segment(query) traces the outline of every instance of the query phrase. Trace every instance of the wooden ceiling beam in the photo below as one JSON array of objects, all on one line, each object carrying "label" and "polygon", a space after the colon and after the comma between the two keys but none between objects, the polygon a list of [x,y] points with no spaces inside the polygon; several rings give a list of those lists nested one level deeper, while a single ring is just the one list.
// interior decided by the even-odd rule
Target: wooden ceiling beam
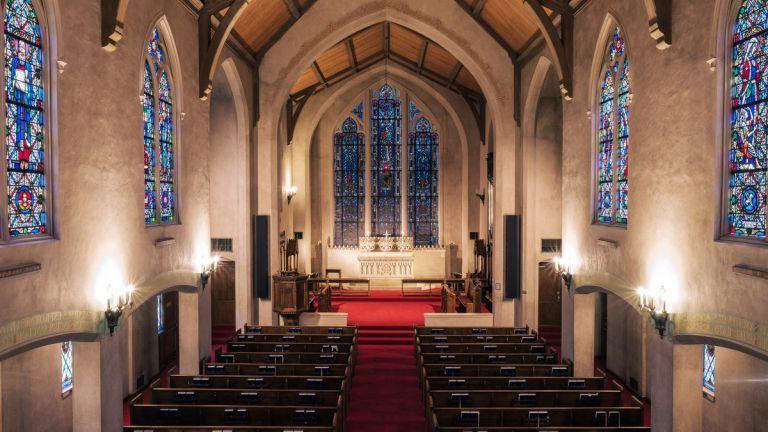
[{"label": "wooden ceiling beam", "polygon": [[570,8],[561,15],[561,32],[559,33],[553,22],[547,14],[539,0],[522,0],[536,16],[536,23],[554,59],[553,63],[560,79],[560,90],[563,97],[567,100],[571,100],[573,96],[573,10]]},{"label": "wooden ceiling beam", "polygon": [[300,9],[298,4],[293,0],[283,0],[286,7],[289,11],[293,18],[297,20],[301,17],[302,13]]},{"label": "wooden ceiling beam", "polygon": [[[478,15],[474,15],[474,9],[467,5],[461,0],[455,0],[458,6],[463,10],[489,35],[503,48],[510,58],[513,63],[517,63],[518,54],[506,41],[503,37],[496,32],[493,28]],[[480,11],[482,11],[481,7]]]},{"label": "wooden ceiling beam", "polygon": [[101,0],[101,39],[102,48],[107,51],[112,52],[116,50],[118,42],[123,38],[124,32],[124,23],[127,11],[129,0]]},{"label": "wooden ceiling beam", "polygon": [[549,9],[553,11],[558,14],[562,14],[568,11],[570,7],[569,6],[567,1],[559,0],[540,0],[540,4],[544,7]]},{"label": "wooden ceiling beam", "polygon": [[417,69],[418,69],[418,74],[421,74],[421,72],[423,68],[426,56],[426,54],[429,42],[427,39],[424,39],[421,46],[419,54]]},{"label": "wooden ceiling beam", "polygon": [[[200,86],[199,97],[204,100],[208,98],[212,90],[215,67],[225,44],[237,20],[251,0],[210,0],[205,2],[198,18],[199,58],[199,80]],[[224,8],[228,8],[227,12],[216,28],[212,30],[212,16]],[[216,6],[221,9],[212,9]]]},{"label": "wooden ceiling beam", "polygon": [[358,69],[358,62],[355,51],[353,42],[351,37],[348,37],[345,42],[348,59],[349,64],[356,72]]},{"label": "wooden ceiling beam", "polygon": [[255,56],[259,61],[283,36],[300,18],[304,14],[318,1],[316,0],[310,0],[305,10],[301,11],[298,18],[291,15],[290,19],[283,24],[268,40],[258,51]]},{"label": "wooden ceiling beam", "polygon": [[457,63],[454,67],[449,78],[449,82],[447,86],[449,88],[451,88],[454,84],[463,66],[461,62],[457,62]]},{"label": "wooden ceiling beam", "polygon": [[[388,57],[394,62],[416,74],[418,70],[418,65],[414,62],[392,51]],[[421,75],[426,78],[439,85],[447,87],[450,82],[448,78],[437,73],[427,68],[423,68]],[[464,92],[476,99],[483,99],[483,95],[473,90],[456,83],[455,82],[452,89],[458,93]]]},{"label": "wooden ceiling beam", "polygon": [[323,85],[327,87],[328,86],[328,82],[326,78],[322,72],[317,62],[313,61],[311,66],[315,74],[318,79]]},{"label": "wooden ceiling beam", "polygon": [[481,13],[485,6],[486,2],[486,0],[478,0],[477,2],[472,9],[472,15],[475,17],[480,17]]},{"label": "wooden ceiling beam", "polygon": [[671,6],[672,0],[644,0],[648,18],[649,31],[651,36],[656,41],[656,47],[661,50],[669,48],[672,42],[671,37]]},{"label": "wooden ceiling beam", "polygon": [[382,40],[382,44],[384,51],[385,55],[389,55],[391,50],[390,29],[390,22],[383,22]]}]

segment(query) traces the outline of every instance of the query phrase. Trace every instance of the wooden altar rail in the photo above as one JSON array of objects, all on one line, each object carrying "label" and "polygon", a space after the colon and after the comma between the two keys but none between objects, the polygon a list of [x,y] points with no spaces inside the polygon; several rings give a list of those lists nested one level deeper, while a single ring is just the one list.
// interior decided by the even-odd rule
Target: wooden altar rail
[{"label": "wooden altar rail", "polygon": [[[307,281],[311,286],[311,290],[316,290],[315,286],[323,284],[332,288],[332,292],[338,295],[347,295],[356,296],[361,295],[370,296],[371,286],[370,279],[366,278],[356,278],[326,277],[324,278],[311,278]],[[367,290],[363,291],[349,291],[345,292],[343,288],[343,284],[367,284]]]},{"label": "wooden altar rail", "polygon": [[[425,296],[432,295],[433,286],[437,284],[441,287],[447,285],[458,288],[459,286],[464,287],[466,282],[465,279],[459,278],[411,278],[407,279],[401,279],[401,292],[403,296],[411,295],[414,296]],[[420,289],[417,291],[406,292],[406,285],[426,285],[429,289],[425,291]]]}]

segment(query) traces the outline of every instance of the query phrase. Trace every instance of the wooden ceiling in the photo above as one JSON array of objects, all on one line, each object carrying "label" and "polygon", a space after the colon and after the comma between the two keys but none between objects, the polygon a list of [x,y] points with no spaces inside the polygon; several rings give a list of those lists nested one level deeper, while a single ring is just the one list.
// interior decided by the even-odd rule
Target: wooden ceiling
[{"label": "wooden ceiling", "polygon": [[436,83],[463,94],[480,96],[481,89],[472,75],[448,51],[429,39],[400,25],[388,22],[383,22],[371,26],[356,33],[343,40],[321,54],[301,75],[291,90],[291,94],[295,98],[316,93],[372,66],[385,61],[403,67]]},{"label": "wooden ceiling", "polygon": [[[445,49],[423,36],[397,24],[389,23],[379,23],[348,37],[323,53],[303,73],[291,90],[292,96],[312,94],[347,78],[364,69],[384,60],[395,63],[431,80],[463,94],[473,96],[481,94],[481,90],[473,76]],[[514,59],[540,34],[535,15],[523,0],[453,0],[466,11],[468,19],[475,19]],[[318,0],[252,0],[235,24],[232,35],[257,59],[261,58],[282,36]],[[540,0],[550,18],[556,14],[545,6],[554,7],[567,5],[567,0]],[[225,15],[227,9],[222,9],[218,17]]]}]

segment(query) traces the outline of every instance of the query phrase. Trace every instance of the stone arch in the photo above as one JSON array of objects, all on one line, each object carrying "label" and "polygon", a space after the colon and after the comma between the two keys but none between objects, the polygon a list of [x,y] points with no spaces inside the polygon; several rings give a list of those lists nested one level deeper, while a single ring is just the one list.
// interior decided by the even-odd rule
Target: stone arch
[{"label": "stone arch", "polygon": [[[450,52],[475,76],[488,102],[489,117],[496,125],[496,186],[498,192],[494,209],[498,221],[504,213],[517,213],[515,194],[516,144],[517,129],[515,123],[504,120],[514,118],[514,66],[502,48],[473,21],[464,19],[459,4],[435,0],[427,0],[416,3],[403,0],[367,0],[354,2],[349,0],[330,3],[318,3],[304,15],[306,25],[289,30],[264,57],[259,72],[260,81],[259,162],[264,169],[259,171],[257,182],[265,194],[259,194],[259,213],[267,214],[277,221],[279,213],[279,186],[274,182],[278,177],[277,171],[280,121],[290,88],[302,72],[321,53],[352,33],[382,21],[390,21],[416,31],[435,41]],[[501,291],[496,290],[498,308],[494,307],[494,314],[501,319],[496,323],[501,325],[514,319],[513,302],[502,302]],[[272,270],[277,271],[278,248],[276,242],[271,242],[270,251]],[[500,248],[495,254],[495,271],[500,272],[503,268],[504,253]],[[277,239],[278,229],[276,221],[270,225],[270,236]]]},{"label": "stone arch", "polygon": [[[342,97],[349,101],[347,105],[359,99],[365,90],[352,93],[354,89],[364,86],[366,90],[381,81],[380,77],[384,70],[384,64],[379,64],[313,97],[309,100],[297,122],[294,139],[294,170],[302,169],[300,160],[309,161],[311,141],[321,118],[328,113],[335,101]],[[473,142],[479,142],[480,134],[471,121],[465,124],[462,119],[471,119],[471,111],[464,101],[456,96],[454,101],[452,94],[425,81],[411,72],[397,65],[389,65],[386,70],[397,82],[407,88],[416,89],[434,98],[447,113],[459,137],[463,161],[469,160],[469,148]],[[462,202],[469,202],[468,166],[465,162],[462,166]],[[306,204],[304,213],[305,226],[311,226],[311,206]],[[464,208],[462,216],[462,230],[466,231],[468,216],[468,208]],[[466,239],[462,238],[463,261],[467,263],[468,257]],[[300,255],[307,257],[311,256],[310,245],[304,243]],[[337,114],[337,123],[343,120],[345,110]],[[309,179],[299,187],[309,191]]]},{"label": "stone arch", "polygon": [[96,341],[104,331],[103,312],[91,311],[56,311],[29,316],[4,323],[0,328],[0,361],[42,346],[69,340],[86,341]]}]

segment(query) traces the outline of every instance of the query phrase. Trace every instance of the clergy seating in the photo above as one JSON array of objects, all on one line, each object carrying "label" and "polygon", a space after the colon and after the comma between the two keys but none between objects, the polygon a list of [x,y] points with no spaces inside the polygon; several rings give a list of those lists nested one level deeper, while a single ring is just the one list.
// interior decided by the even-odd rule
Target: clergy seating
[{"label": "clergy seating", "polygon": [[343,429],[357,350],[357,330],[351,327],[262,327],[245,325],[226,345],[226,350],[217,349],[213,361],[201,364],[200,376],[170,375],[167,387],[154,387],[150,393],[150,403],[139,403],[144,397],[140,394],[131,403],[131,425],[126,431],[253,431],[286,431],[291,430],[337,432]]},{"label": "clergy seating", "polygon": [[620,388],[607,387],[604,377],[572,377],[573,368],[569,362],[560,363],[557,351],[547,349],[537,334],[525,328],[436,328],[417,327],[415,331],[415,351],[421,376],[420,384],[430,431],[502,431],[506,432],[530,430],[586,431],[599,430],[629,430],[644,431],[642,403],[633,398],[630,404],[624,404]]}]

